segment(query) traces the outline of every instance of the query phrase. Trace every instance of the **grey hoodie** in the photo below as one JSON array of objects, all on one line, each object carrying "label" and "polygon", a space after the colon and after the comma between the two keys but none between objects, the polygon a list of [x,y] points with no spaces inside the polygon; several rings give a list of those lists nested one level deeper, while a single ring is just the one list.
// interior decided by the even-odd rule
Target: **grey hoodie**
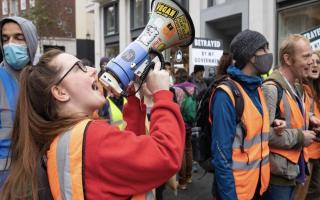
[{"label": "grey hoodie", "polygon": [[[1,45],[0,47],[3,54],[4,55],[2,39],[2,29],[3,25],[9,21],[12,21],[18,24],[20,27],[24,35],[26,42],[30,59],[31,62],[28,64],[32,64],[34,61],[34,60],[38,45],[38,36],[35,25],[30,21],[24,18],[15,16],[11,16],[13,17],[7,17],[3,18],[0,22],[1,32],[0,30]],[[4,61],[0,64],[8,68],[8,64],[5,62],[5,58]],[[11,71],[10,68],[9,71]]]}]

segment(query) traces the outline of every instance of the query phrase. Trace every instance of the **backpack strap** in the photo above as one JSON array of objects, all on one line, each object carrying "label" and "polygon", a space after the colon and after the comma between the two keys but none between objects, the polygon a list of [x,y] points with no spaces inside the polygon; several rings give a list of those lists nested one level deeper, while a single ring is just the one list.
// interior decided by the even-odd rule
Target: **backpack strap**
[{"label": "backpack strap", "polygon": [[244,111],[244,100],[242,95],[238,87],[235,82],[235,81],[230,78],[227,78],[220,83],[230,88],[231,91],[233,95],[235,104],[234,106],[236,111],[236,125],[240,127],[243,134],[242,141],[240,147],[242,153],[245,153],[244,148],[244,142],[246,135],[247,137],[247,132],[245,127],[241,119]]},{"label": "backpack strap", "polygon": [[171,86],[169,89],[172,93],[173,95],[173,100],[176,104],[177,102],[177,98],[175,90],[175,88]]},{"label": "backpack strap", "polygon": [[244,110],[244,100],[242,95],[238,87],[234,82],[233,80],[229,79],[226,80],[221,83],[229,87],[231,90],[235,100],[236,119],[237,124],[241,122],[242,115]]},{"label": "backpack strap", "polygon": [[191,96],[192,96],[187,90],[185,87],[180,87],[185,93],[188,97]]}]

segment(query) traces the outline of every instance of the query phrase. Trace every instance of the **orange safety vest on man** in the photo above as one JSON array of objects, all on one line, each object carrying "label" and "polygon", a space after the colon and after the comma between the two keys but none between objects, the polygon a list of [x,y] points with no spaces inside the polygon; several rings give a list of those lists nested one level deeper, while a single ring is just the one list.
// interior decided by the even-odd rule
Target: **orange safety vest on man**
[{"label": "orange safety vest on man", "polygon": [[[309,86],[305,86],[305,90],[307,95],[309,96],[310,100],[310,112],[314,114],[316,117],[320,118],[320,116],[319,103],[314,101],[314,95],[310,87]],[[320,159],[320,143],[318,142],[314,142],[309,146],[307,147],[308,155],[310,159]]]},{"label": "orange safety vest on man", "polygon": [[[269,121],[269,114],[263,93],[260,87],[258,89],[259,96],[263,112],[262,116],[248,95],[244,90],[241,85],[235,82],[237,85],[244,99],[244,111],[241,120],[246,133],[242,133],[244,132],[238,123],[235,137],[233,143],[232,162],[233,160],[232,166],[236,192],[239,200],[243,200],[252,199],[255,193],[259,179],[261,184],[260,195],[261,195],[266,191],[269,184],[270,175],[269,152],[268,139],[269,141],[269,130],[270,126]],[[235,100],[232,92],[228,86],[224,85],[221,85],[217,86],[228,94],[234,105],[235,105]]]},{"label": "orange safety vest on man", "polygon": [[[283,90],[283,94],[279,104],[280,108],[280,114],[281,118],[284,118],[286,122],[287,128],[306,130],[307,130],[309,122],[309,118],[310,102],[308,95],[304,94],[304,116],[301,112],[298,104],[294,97],[290,94],[288,90]],[[296,149],[281,149],[273,147],[271,147],[270,150],[271,152],[276,153],[286,158],[292,162],[296,164],[297,164],[301,153],[302,148]],[[308,162],[308,153],[306,148],[303,148],[304,157],[306,162]]]},{"label": "orange safety vest on man", "polygon": [[[84,200],[84,189],[83,176],[84,172],[82,156],[83,156],[83,142],[84,132],[87,125],[90,120],[89,120],[84,120],[79,123],[74,127],[68,131],[56,137],[52,143],[51,142],[50,148],[47,153],[47,170],[50,188],[54,199],[57,200],[65,199],[69,199]],[[147,192],[149,193],[133,196],[131,200],[155,200],[154,196],[152,192]]]}]

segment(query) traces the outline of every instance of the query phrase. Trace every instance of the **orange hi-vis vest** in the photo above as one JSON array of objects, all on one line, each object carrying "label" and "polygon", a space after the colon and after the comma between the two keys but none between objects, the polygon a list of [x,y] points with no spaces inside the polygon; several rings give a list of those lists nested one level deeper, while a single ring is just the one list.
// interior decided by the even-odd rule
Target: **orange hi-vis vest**
[{"label": "orange hi-vis vest", "polygon": [[[83,180],[83,174],[84,166],[82,155],[83,157],[83,139],[84,133],[88,123],[91,120],[87,119],[80,122],[74,127],[68,131],[56,137],[52,143],[51,142],[50,148],[47,153],[47,170],[50,188],[54,199],[57,200],[70,200],[72,199],[81,200],[85,199]],[[152,192],[145,193],[147,194],[136,195],[132,197],[132,200],[155,200],[154,196]]]},{"label": "orange hi-vis vest", "polygon": [[[241,85],[235,82],[243,97],[244,101],[244,111],[241,119],[243,129],[240,124],[237,124],[235,137],[233,143],[232,161],[233,160],[232,166],[236,192],[238,200],[245,200],[252,199],[255,193],[259,180],[261,181],[260,196],[266,191],[269,184],[270,175],[269,152],[268,139],[269,141],[269,114],[263,93],[260,87],[258,88],[258,92],[263,112],[262,116],[248,95],[244,90]],[[235,102],[233,94],[229,87],[225,85],[217,86],[226,92],[231,99],[235,106]]]},{"label": "orange hi-vis vest", "polygon": [[[295,101],[295,97],[290,94],[289,91],[284,89],[283,95],[279,105],[280,109],[280,114],[281,118],[285,119],[286,123],[288,129],[296,129],[307,130],[309,122],[309,118],[310,102],[308,95],[304,94],[304,116],[301,112],[298,104],[296,100]],[[304,157],[306,162],[308,162],[308,153],[306,148],[293,149],[280,149],[278,148],[270,147],[270,151],[274,153],[276,153],[286,158],[292,162],[296,164],[297,164],[302,150],[303,149]]]},{"label": "orange hi-vis vest", "polygon": [[[305,86],[305,90],[307,95],[309,96],[310,102],[310,112],[314,114],[316,117],[320,119],[320,113],[319,106],[319,102],[315,102],[314,95],[310,87],[309,86]],[[309,146],[307,147],[308,155],[310,159],[320,159],[320,143],[318,142],[314,142]]]}]

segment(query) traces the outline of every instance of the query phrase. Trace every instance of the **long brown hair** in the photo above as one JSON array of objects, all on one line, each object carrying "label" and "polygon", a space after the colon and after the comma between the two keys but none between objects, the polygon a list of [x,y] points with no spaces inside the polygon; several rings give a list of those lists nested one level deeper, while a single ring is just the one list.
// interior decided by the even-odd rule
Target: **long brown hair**
[{"label": "long brown hair", "polygon": [[60,69],[53,65],[52,60],[63,52],[59,50],[50,50],[42,56],[36,66],[28,66],[23,69],[20,75],[20,89],[14,125],[12,133],[11,156],[11,164],[9,170],[9,175],[2,190],[1,199],[38,199],[38,185],[37,166],[41,157],[45,154],[54,138],[60,133],[62,133],[84,118],[75,117],[73,118],[64,118],[59,116],[56,102],[51,93],[51,88],[57,81],[61,73]]},{"label": "long brown hair", "polygon": [[220,59],[219,62],[219,64],[216,69],[217,69],[216,77],[218,78],[226,74],[227,74],[227,70],[229,66],[233,63],[233,57],[232,59],[233,55],[232,54],[227,52],[223,52],[223,54]]}]

